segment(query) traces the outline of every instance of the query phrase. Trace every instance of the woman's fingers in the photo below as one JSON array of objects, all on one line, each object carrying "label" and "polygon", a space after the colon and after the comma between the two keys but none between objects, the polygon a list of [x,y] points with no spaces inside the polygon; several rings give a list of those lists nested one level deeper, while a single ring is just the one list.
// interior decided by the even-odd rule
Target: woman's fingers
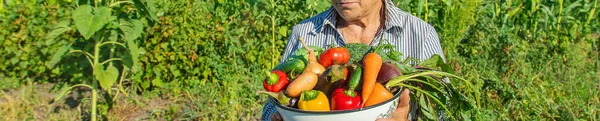
[{"label": "woman's fingers", "polygon": [[406,89],[405,89],[401,95],[399,102],[399,104],[396,110],[395,111],[395,115],[392,115],[398,117],[400,119],[402,119],[402,121],[408,120],[408,114],[410,111],[410,90]]},{"label": "woman's fingers", "polygon": [[396,121],[392,118],[387,118],[383,119],[381,118],[376,120],[377,121]]},{"label": "woman's fingers", "polygon": [[276,112],[274,112],[271,116],[271,121],[283,121],[282,117],[281,117],[280,113]]}]

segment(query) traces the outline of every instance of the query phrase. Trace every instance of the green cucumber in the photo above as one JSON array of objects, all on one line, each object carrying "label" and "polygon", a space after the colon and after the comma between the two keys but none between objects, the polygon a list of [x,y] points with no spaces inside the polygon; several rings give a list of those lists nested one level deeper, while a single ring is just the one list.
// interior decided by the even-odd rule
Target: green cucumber
[{"label": "green cucumber", "polygon": [[298,74],[302,73],[306,65],[306,64],[302,59],[298,58],[294,58],[286,61],[285,62],[278,65],[273,69],[276,70],[280,70],[287,74],[288,74],[288,76],[294,77]]},{"label": "green cucumber", "polygon": [[[308,62],[308,51],[304,48],[300,48],[296,50],[286,59],[286,61],[285,62],[278,65],[273,69],[275,70],[280,70],[282,71],[292,78],[303,72]],[[324,49],[316,46],[309,46],[310,49],[314,50],[315,54],[317,55],[324,51]]]}]

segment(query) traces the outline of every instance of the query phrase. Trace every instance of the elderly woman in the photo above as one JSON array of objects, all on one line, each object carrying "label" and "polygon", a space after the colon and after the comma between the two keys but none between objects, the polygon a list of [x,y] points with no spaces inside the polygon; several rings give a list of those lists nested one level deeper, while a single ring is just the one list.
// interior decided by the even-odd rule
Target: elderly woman
[{"label": "elderly woman", "polygon": [[[424,60],[435,54],[443,56],[442,50],[437,33],[432,26],[420,19],[401,10],[394,5],[391,0],[331,0],[332,6],[327,10],[317,15],[306,20],[302,21],[293,28],[281,60],[284,60],[295,50],[302,47],[298,39],[300,37],[304,38],[307,45],[325,47],[329,44],[334,43],[343,46],[347,43],[362,43],[374,46],[378,45],[381,39],[387,39],[390,43],[395,45],[397,50],[404,53],[404,58],[410,57]],[[399,102],[400,102],[391,119],[377,119],[384,120],[403,121],[416,118],[413,115],[409,116],[409,113],[414,114],[415,109],[410,110],[410,104],[409,91],[404,91]],[[281,116],[277,113],[273,104],[267,102],[263,110],[262,120],[281,120]]]}]

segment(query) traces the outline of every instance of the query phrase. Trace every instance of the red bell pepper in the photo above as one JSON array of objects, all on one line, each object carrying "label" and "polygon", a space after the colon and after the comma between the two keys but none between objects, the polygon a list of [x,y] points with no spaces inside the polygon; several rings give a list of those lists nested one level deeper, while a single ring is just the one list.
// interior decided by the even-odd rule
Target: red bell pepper
[{"label": "red bell pepper", "polygon": [[360,80],[362,71],[361,67],[354,65],[352,65],[354,69],[350,79],[348,83],[348,89],[346,90],[342,89],[344,88],[339,88],[335,90],[332,94],[331,109],[334,110],[349,110],[356,109],[361,107],[362,100],[361,98],[354,89],[356,88]]},{"label": "red bell pepper", "polygon": [[264,89],[270,92],[275,92],[275,93],[279,92],[285,88],[286,88],[289,83],[289,81],[286,74],[282,71],[278,70],[274,70],[269,73],[270,72],[267,72],[267,76],[265,80],[263,82]]},{"label": "red bell pepper", "polygon": [[338,88],[333,92],[332,97],[331,106],[332,110],[350,110],[360,108],[361,102],[362,100],[360,96],[359,97],[356,91],[351,91],[351,95],[344,93],[348,90],[344,90],[343,88]]}]

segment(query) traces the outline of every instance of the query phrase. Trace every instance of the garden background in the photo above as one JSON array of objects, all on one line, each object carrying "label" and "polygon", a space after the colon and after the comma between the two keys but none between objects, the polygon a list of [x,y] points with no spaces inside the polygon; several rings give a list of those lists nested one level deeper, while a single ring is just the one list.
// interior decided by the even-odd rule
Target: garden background
[{"label": "garden background", "polygon": [[[144,28],[138,30],[139,36],[126,46],[137,45],[139,68],[135,71],[127,70],[120,74],[120,81],[108,88],[114,92],[110,95],[100,94],[97,107],[99,119],[116,120],[147,119],[152,120],[257,120],[261,115],[262,108],[268,96],[254,94],[256,90],[262,90],[263,72],[277,64],[291,29],[297,23],[327,9],[330,5],[328,0],[159,0],[134,0],[130,1],[108,0],[111,10],[114,16],[136,20]],[[393,0],[398,7],[426,21],[435,27],[441,39],[442,46],[447,59],[453,66],[457,74],[469,80],[479,89],[477,95],[471,96],[477,100],[477,108],[467,113],[474,120],[600,120],[600,20],[598,16],[599,0]],[[95,3],[87,0],[0,0],[0,100],[0,120],[58,120],[89,119],[91,110],[90,88],[76,88],[62,99],[54,101],[64,87],[77,84],[88,84],[102,92],[95,82],[92,68],[82,54],[62,55],[62,60],[55,61],[54,56],[65,45],[86,50],[87,45],[92,45],[74,24],[67,24],[62,34],[52,33],[63,21],[72,19],[75,10],[79,5]],[[123,25],[108,23],[103,29],[114,29],[108,25]],[[107,1],[95,0],[101,3]]]}]

